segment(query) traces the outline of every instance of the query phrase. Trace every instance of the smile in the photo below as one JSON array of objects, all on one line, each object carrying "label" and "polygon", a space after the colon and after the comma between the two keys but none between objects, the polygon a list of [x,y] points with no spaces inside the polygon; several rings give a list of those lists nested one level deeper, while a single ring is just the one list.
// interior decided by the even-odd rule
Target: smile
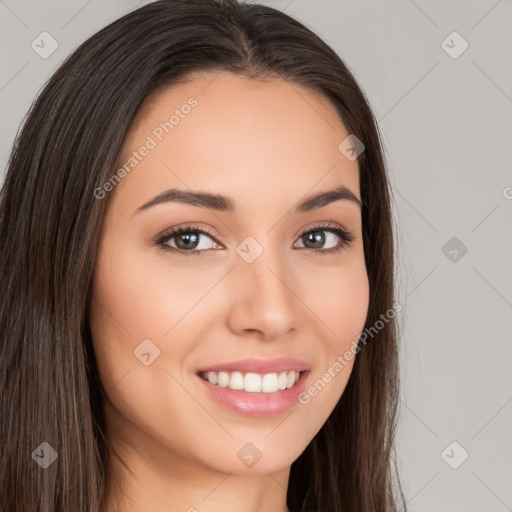
[{"label": "smile", "polygon": [[296,384],[300,378],[301,372],[292,370],[293,371],[286,371],[262,374],[250,372],[244,374],[238,371],[230,372],[221,371],[217,372],[213,371],[201,372],[200,376],[205,380],[212,384],[224,388],[228,388],[253,393],[275,393],[290,388]]}]

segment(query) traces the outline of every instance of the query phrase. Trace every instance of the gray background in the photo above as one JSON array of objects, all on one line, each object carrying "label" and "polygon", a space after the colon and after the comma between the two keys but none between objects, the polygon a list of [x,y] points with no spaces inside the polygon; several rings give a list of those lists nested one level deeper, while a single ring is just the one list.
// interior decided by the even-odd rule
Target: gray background
[{"label": "gray background", "polygon": [[[395,199],[394,210],[398,225],[397,244],[398,299],[406,306],[398,318],[403,326],[401,419],[397,440],[401,476],[411,512],[500,512],[512,509],[512,222],[512,0],[449,1],[403,0],[384,1],[277,0],[264,2],[298,18],[325,39],[345,61],[368,96],[382,131]],[[37,92],[64,58],[82,41],[118,17],[147,2],[142,1],[98,0],[0,0],[0,30],[2,75],[0,79],[0,105],[4,123],[0,152],[3,173],[15,134]],[[44,31],[49,32],[59,45],[54,54],[43,60],[30,45]],[[469,48],[457,56],[466,40]]]}]

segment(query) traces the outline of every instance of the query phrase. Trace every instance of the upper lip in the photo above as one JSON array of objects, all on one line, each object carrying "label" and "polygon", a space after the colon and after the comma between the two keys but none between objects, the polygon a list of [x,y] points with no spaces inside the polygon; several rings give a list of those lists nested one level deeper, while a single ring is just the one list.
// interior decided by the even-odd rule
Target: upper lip
[{"label": "upper lip", "polygon": [[249,372],[258,373],[275,373],[285,371],[304,371],[309,370],[310,366],[304,361],[292,358],[287,358],[281,357],[272,359],[256,358],[252,358],[221,363],[198,369],[198,373],[211,371],[216,372],[224,371],[229,372],[239,371],[245,373]]}]

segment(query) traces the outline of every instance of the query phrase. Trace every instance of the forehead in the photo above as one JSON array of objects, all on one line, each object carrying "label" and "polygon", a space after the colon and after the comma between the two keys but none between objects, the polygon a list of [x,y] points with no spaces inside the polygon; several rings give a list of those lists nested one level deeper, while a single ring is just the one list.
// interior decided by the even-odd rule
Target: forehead
[{"label": "forehead", "polygon": [[[280,79],[261,81],[223,72],[219,73],[198,73],[177,84],[162,89],[148,98],[134,120],[120,152],[116,168],[124,165],[129,171],[113,192],[114,196],[121,195],[124,203],[134,209],[143,201],[168,188],[178,188],[221,192],[233,197],[239,202],[249,205],[256,194],[271,203],[291,202],[290,206],[309,192],[343,184],[359,197],[359,171],[357,161],[350,161],[338,149],[341,142],[349,135],[333,105],[321,95],[294,83]],[[130,159],[134,165],[126,165]],[[133,151],[140,153],[134,158]]]}]

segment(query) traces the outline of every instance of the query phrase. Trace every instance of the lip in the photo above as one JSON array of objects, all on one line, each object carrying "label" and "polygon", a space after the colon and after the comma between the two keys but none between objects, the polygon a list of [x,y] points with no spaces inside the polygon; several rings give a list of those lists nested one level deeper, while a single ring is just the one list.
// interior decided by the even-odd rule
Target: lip
[{"label": "lip", "polygon": [[[309,370],[301,371],[299,380],[290,388],[273,393],[253,392],[247,392],[243,390],[234,390],[228,387],[224,388],[211,383],[200,376],[200,374],[196,375],[209,397],[229,410],[244,415],[249,416],[270,417],[284,412],[288,410],[298,403],[298,397],[304,390],[306,386],[306,381],[310,372]],[[216,371],[211,366],[212,370],[200,370],[203,371]],[[226,369],[225,364],[221,368]]]},{"label": "lip", "polygon": [[239,371],[243,373],[253,372],[262,374],[271,373],[275,373],[285,371],[297,371],[301,372],[310,370],[310,365],[306,362],[298,359],[290,358],[281,357],[271,359],[255,358],[251,358],[223,363],[201,368],[196,372],[200,375],[203,372],[211,371],[216,372],[224,371],[229,372]]}]

